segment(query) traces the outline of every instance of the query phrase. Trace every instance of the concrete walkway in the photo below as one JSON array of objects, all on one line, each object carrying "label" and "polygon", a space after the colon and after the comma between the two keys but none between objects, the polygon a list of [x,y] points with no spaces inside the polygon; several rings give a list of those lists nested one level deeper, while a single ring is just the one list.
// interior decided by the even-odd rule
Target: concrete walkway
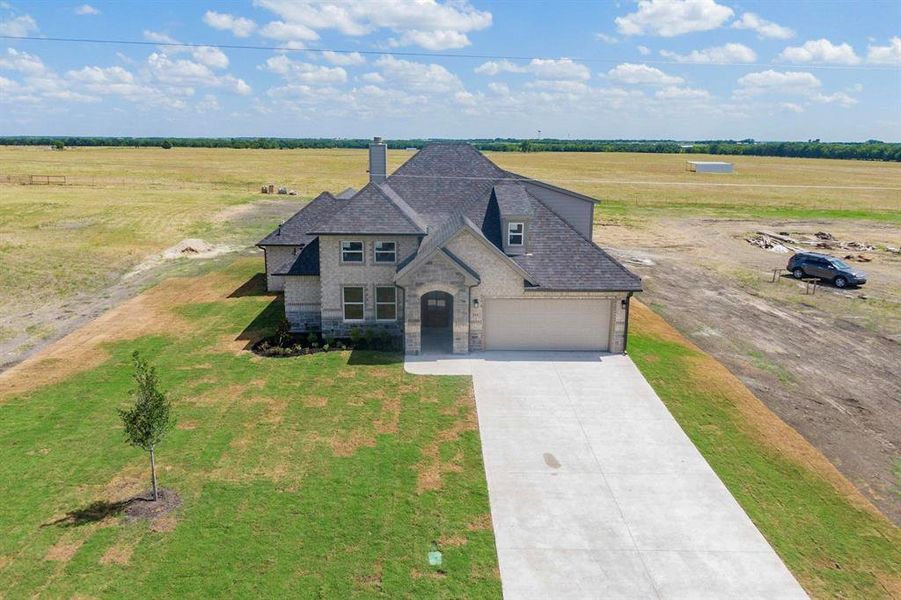
[{"label": "concrete walkway", "polygon": [[464,357],[446,356],[407,357],[406,370],[418,374],[472,374],[504,595],[508,600],[545,598],[782,599],[807,598],[803,590],[665,408],[628,356],[585,353],[487,352]]}]

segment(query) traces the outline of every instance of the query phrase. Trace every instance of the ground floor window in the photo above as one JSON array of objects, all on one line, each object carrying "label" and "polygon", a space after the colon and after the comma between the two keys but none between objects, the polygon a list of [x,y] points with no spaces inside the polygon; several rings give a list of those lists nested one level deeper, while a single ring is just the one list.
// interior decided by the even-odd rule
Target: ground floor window
[{"label": "ground floor window", "polygon": [[380,286],[376,288],[376,320],[397,320],[397,288],[393,286],[380,287]]},{"label": "ground floor window", "polygon": [[345,321],[360,321],[364,319],[364,288],[355,286],[342,287],[343,313],[343,317]]}]

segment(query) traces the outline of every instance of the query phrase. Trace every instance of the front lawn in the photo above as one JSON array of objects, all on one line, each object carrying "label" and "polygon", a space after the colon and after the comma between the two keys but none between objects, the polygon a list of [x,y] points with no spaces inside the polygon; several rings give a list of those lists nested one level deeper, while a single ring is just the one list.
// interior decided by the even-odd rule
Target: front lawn
[{"label": "front lawn", "polygon": [[[242,286],[260,266],[257,259],[237,261],[222,272],[178,283],[185,294],[147,294],[140,310],[157,310],[164,320],[135,338],[110,341],[86,357],[84,344],[72,350],[76,366],[55,358],[20,371],[50,382],[36,387],[18,381],[0,401],[0,597],[326,597],[499,597],[500,585],[470,379],[405,375],[398,354],[332,352],[293,358],[261,358],[241,349],[261,332],[274,326],[280,307],[273,298]],[[177,490],[183,503],[173,514],[153,521],[126,521],[116,503],[149,489],[146,456],[126,445],[116,409],[126,405],[131,386],[129,356],[136,348],[158,367],[164,388],[174,394],[178,425],[156,453],[161,487]],[[426,557],[435,542],[443,553],[443,566],[431,568]],[[133,327],[127,310],[121,315],[123,332]]]},{"label": "front lawn", "polygon": [[629,353],[683,429],[809,594],[815,598],[901,598],[901,533],[864,498],[812,445],[767,409],[736,377],[643,305],[633,304],[630,326]]}]

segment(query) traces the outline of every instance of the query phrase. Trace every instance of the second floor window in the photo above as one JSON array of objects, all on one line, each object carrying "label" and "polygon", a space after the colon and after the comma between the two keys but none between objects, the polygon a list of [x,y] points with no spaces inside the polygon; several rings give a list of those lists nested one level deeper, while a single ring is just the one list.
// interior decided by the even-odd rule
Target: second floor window
[{"label": "second floor window", "polygon": [[341,262],[346,263],[363,263],[363,242],[359,241],[341,241]]},{"label": "second floor window", "polygon": [[392,241],[376,241],[374,249],[376,263],[383,263],[392,264],[396,262],[396,243]]},{"label": "second floor window", "polygon": [[524,238],[524,224],[521,222],[512,222],[508,224],[507,232],[508,238],[507,242],[508,246],[522,246]]}]

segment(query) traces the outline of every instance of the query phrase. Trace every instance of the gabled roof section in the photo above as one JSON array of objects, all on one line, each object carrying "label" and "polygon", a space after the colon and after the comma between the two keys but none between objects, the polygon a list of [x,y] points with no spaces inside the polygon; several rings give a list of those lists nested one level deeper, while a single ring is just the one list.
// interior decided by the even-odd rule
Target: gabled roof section
[{"label": "gabled roof section", "polygon": [[541,202],[532,198],[535,214],[529,228],[529,253],[512,257],[514,261],[533,274],[538,289],[561,291],[565,290],[578,291],[638,291],[642,290],[640,278],[628,270],[597,245],[586,239]]},{"label": "gabled roof section", "polygon": [[304,247],[290,267],[285,273],[274,273],[277,275],[300,276],[316,276],[320,275],[320,265],[319,238],[315,238],[314,240]]},{"label": "gabled roof section", "polygon": [[499,210],[502,217],[511,216],[524,216],[529,217],[534,214],[534,209],[525,186],[517,182],[502,182],[494,185],[493,193],[498,205]]},{"label": "gabled roof section", "polygon": [[328,192],[323,192],[287,220],[278,228],[258,242],[257,246],[278,245],[299,246],[309,244],[316,236],[309,235],[309,231],[328,219],[345,205],[346,201],[338,199]]},{"label": "gabled roof section", "polygon": [[410,261],[398,266],[396,280],[415,270],[437,252],[441,251],[460,264],[472,274],[478,277],[476,271],[444,248],[445,244],[458,235],[463,231],[468,231],[490,251],[502,258],[510,268],[522,276],[524,280],[536,285],[535,279],[528,271],[505,254],[483,234],[481,230],[468,217],[461,213],[456,213],[439,228],[425,238],[421,244],[415,257]]},{"label": "gabled roof section", "polygon": [[389,194],[378,185],[369,183],[350,199],[343,202],[343,207],[328,219],[311,228],[307,233],[311,235],[360,234],[423,235],[427,233],[425,225],[412,208],[395,194]]}]

